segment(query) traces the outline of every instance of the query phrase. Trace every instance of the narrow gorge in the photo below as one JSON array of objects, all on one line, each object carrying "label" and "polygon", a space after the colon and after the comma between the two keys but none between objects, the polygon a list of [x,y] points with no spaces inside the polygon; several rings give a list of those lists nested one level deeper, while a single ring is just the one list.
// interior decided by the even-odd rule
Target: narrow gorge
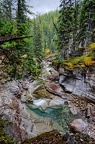
[{"label": "narrow gorge", "polygon": [[53,69],[52,62],[50,59],[47,59],[42,62],[42,74],[40,75],[38,80],[33,80],[31,76],[25,76],[20,80],[14,80],[10,81],[2,79],[0,87],[0,113],[3,114],[3,119],[6,119],[12,123],[3,129],[13,138],[20,143],[24,142],[26,139],[38,136],[40,134],[47,132],[53,131],[57,131],[62,135],[68,132],[74,131],[89,135],[90,138],[95,138],[95,128],[94,124],[95,118],[95,99],[94,95],[95,91],[94,89],[95,85],[95,67],[89,67],[85,74],[83,70],[75,69],[72,72],[68,71],[61,67],[57,70]]}]

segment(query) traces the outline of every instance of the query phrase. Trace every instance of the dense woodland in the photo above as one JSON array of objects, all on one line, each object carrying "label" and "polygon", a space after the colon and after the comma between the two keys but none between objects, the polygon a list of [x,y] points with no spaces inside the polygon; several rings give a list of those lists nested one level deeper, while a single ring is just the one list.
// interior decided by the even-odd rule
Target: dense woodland
[{"label": "dense woodland", "polygon": [[28,10],[28,9],[25,1],[18,1],[18,2],[14,4],[14,1],[3,1],[1,2],[0,13],[1,17],[0,22],[0,53],[2,64],[1,73],[2,73],[6,76],[7,76],[7,72],[11,77],[16,77],[20,78],[21,77],[26,73],[31,74],[36,78],[41,71],[41,66],[37,63],[40,63],[47,53],[53,53],[57,48],[54,42],[54,38],[56,41],[57,34],[56,36],[56,31],[53,25],[53,23],[57,23],[58,11],[48,13],[41,16],[40,15],[35,18],[31,20],[27,17],[27,13],[33,14]]},{"label": "dense woodland", "polygon": [[56,43],[55,42],[57,39],[57,33],[55,29],[54,24],[56,24],[58,19],[58,10],[54,11],[44,14],[40,16],[40,15],[35,18],[31,20],[31,28],[33,37],[32,40],[32,45],[34,54],[36,58],[42,60],[42,58],[44,58],[47,54],[54,53],[57,49]]},{"label": "dense woodland", "polygon": [[[54,62],[56,65],[61,63],[66,69],[71,70],[77,67],[84,69],[89,66],[95,64],[95,0],[61,0],[60,3],[59,10],[54,11],[41,15],[39,15],[31,20],[27,15],[28,13],[32,15],[33,13],[29,10],[29,6],[27,5],[26,0],[17,0],[15,3],[15,0],[0,0],[0,77],[8,78],[9,77],[18,78],[22,78],[24,74],[31,75],[35,78],[37,78],[41,72],[41,64],[40,66],[41,61],[49,55],[56,53],[58,54],[58,58]],[[12,143],[10,142],[6,140],[4,142],[5,133],[2,132],[2,139],[3,143]],[[1,126],[0,131],[3,130]]]},{"label": "dense woodland", "polygon": [[[27,15],[28,13],[32,14],[33,13],[29,11],[29,7],[27,4],[25,0],[18,0],[15,4],[15,0],[12,1],[8,0],[1,0],[0,3],[0,52],[1,62],[2,64],[0,70],[1,68],[1,73],[3,73],[7,78],[7,73],[12,77],[21,77],[26,73],[31,74],[31,72],[33,76],[38,76],[41,71],[41,67],[39,64],[46,55],[52,53],[60,52],[60,58],[65,59],[78,56],[83,55],[83,51],[87,46],[95,41],[95,32],[94,28],[95,20],[95,4],[94,0],[83,1],[75,0],[74,1],[70,0],[61,0],[59,8],[61,9],[57,10],[53,12],[50,12],[41,16],[39,15],[35,18],[30,20],[28,16]],[[88,59],[92,59],[92,56],[91,58]]]},{"label": "dense woodland", "polygon": [[58,46],[59,52],[61,49],[61,55],[62,59],[65,59],[63,63],[64,67],[65,65],[68,70],[72,70],[75,66],[76,67],[84,69],[86,68],[86,66],[94,65],[95,64],[94,60],[95,54],[94,50],[95,48],[95,1],[93,0],[85,0],[81,1],[77,0],[71,1],[73,0],[62,0],[60,6],[58,21]]}]

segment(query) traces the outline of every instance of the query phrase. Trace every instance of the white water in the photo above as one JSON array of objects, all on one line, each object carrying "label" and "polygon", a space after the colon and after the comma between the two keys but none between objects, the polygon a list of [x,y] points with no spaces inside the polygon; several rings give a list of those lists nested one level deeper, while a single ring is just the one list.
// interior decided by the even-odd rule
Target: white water
[{"label": "white water", "polygon": [[43,106],[46,102],[47,101],[43,99],[39,99],[37,100],[33,100],[33,104],[37,106]]}]

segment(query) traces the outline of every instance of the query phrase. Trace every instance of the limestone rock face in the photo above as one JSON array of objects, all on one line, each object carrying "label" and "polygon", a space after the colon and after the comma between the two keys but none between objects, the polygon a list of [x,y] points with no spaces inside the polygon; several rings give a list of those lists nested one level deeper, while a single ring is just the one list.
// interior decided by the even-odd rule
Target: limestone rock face
[{"label": "limestone rock face", "polygon": [[59,82],[63,88],[64,88],[66,92],[72,93],[72,94],[84,97],[87,97],[88,99],[92,99],[93,102],[95,99],[95,69],[94,67],[90,67],[87,71],[83,72],[85,71],[78,69],[80,70],[76,69],[71,72],[67,71],[69,72],[65,71],[64,74],[61,74],[59,80]]}]

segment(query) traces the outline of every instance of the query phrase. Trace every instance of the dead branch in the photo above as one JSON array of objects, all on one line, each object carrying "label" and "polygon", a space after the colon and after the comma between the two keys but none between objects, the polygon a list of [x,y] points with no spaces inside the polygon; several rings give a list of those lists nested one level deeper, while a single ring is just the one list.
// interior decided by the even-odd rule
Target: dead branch
[{"label": "dead branch", "polygon": [[0,45],[1,45],[6,42],[19,40],[21,39],[33,37],[31,36],[24,36],[20,37],[14,37],[10,38],[10,36],[8,39],[8,36],[5,40],[4,37],[1,41],[0,39]]}]

